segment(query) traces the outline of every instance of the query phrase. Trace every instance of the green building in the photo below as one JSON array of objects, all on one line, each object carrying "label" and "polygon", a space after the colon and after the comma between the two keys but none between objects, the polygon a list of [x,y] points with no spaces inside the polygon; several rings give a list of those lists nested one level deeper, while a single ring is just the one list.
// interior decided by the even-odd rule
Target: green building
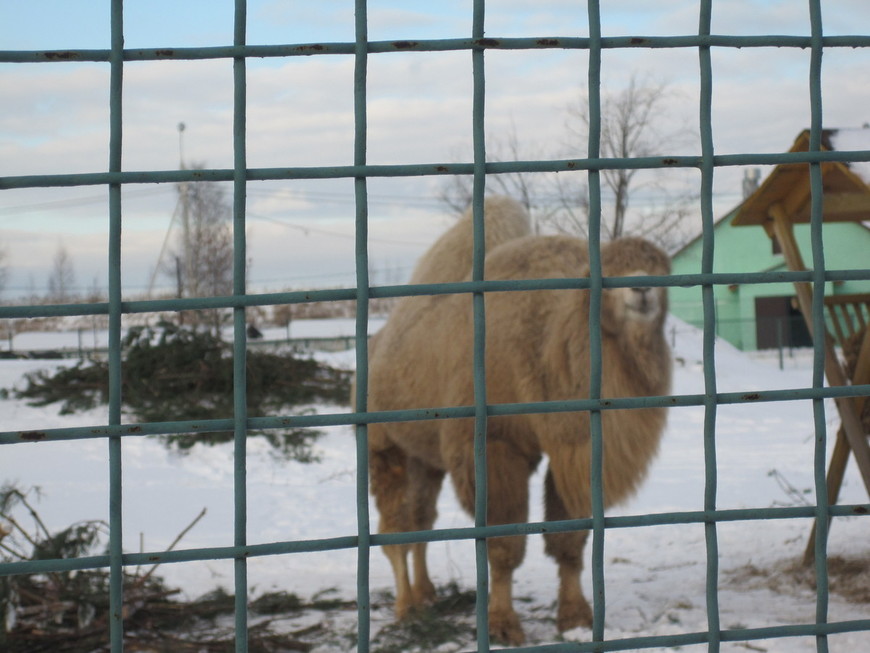
[{"label": "green building", "polygon": [[[809,228],[810,200],[808,166],[804,164],[781,164],[738,206],[714,225],[714,273],[775,272],[788,270],[774,226],[775,216],[792,226],[799,259],[812,263]],[[798,306],[794,285],[789,282],[714,285],[717,334],[743,351],[783,346],[810,346],[812,342]],[[822,163],[824,196],[823,237],[826,270],[868,270],[870,262],[870,163]],[[689,323],[700,326],[703,320],[700,287],[670,288],[671,313]],[[824,131],[824,150],[870,150],[870,128]],[[701,273],[702,240],[699,236],[673,255],[674,274]],[[840,281],[826,283],[825,296],[870,293],[870,280]],[[805,131],[799,135],[790,152],[808,150],[809,133]]]}]

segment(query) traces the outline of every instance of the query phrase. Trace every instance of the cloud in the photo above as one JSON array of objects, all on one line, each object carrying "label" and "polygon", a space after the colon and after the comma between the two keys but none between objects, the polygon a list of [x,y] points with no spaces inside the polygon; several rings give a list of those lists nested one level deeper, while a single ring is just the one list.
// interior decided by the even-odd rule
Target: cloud
[{"label": "cloud", "polygon": [[[5,64],[0,69],[3,87],[15,90],[0,96],[0,175],[11,175],[105,171],[108,164],[108,64]],[[250,168],[348,165],[354,161],[354,57],[331,55],[248,61],[247,70],[247,163]],[[470,51],[382,53],[368,56],[367,160],[375,164],[451,162],[471,155],[472,76]],[[125,170],[174,169],[179,161],[179,123],[184,122],[184,159],[224,169],[233,166],[233,73],[231,60],[128,62],[124,69],[123,162]],[[250,248],[255,279],[329,278],[330,270],[352,269],[353,180],[251,182],[248,200],[251,222]],[[789,48],[713,48],[715,152],[783,152],[809,123],[808,51]],[[486,94],[485,131],[493,142],[514,130],[524,154],[546,157],[582,156],[586,145],[573,141],[565,126],[587,83],[587,51],[489,51],[485,52]],[[96,215],[105,221],[106,204],[67,205],[14,215],[2,209],[105,192],[102,188],[24,190],[0,193],[0,225],[13,269],[35,270],[55,250],[58,234],[71,234],[66,246],[80,267],[105,258],[79,230],[75,240],[69,226]],[[409,263],[445,224],[445,213],[432,198],[443,178],[370,179],[373,250],[375,258]],[[700,81],[697,49],[629,49],[602,53],[603,91],[619,90],[633,73],[668,85],[674,95],[664,121],[697,130]],[[251,43],[345,41],[353,39],[353,17],[345,3],[255,2],[249,13]],[[125,280],[145,278],[155,261],[176,201],[172,185],[133,187],[124,202]],[[583,36],[587,33],[585,7],[573,1],[490,0],[487,4],[487,36]],[[698,32],[697,0],[613,0],[601,5],[604,35],[689,34]],[[468,37],[470,30],[469,3],[448,1],[419,12],[395,2],[376,3],[370,10],[370,38]],[[857,72],[869,68],[867,48],[826,50],[823,61],[824,117],[827,126],[859,125],[866,121],[866,86]],[[714,2],[713,27],[715,33],[810,33],[805,8],[786,1],[726,0]],[[868,33],[859,0],[824,4],[824,24],[829,33]],[[739,190],[741,169],[716,169],[717,206],[731,207]],[[267,220],[290,221],[312,227],[309,234]],[[143,25],[129,27],[141,43]],[[696,142],[678,153],[698,153]]]}]

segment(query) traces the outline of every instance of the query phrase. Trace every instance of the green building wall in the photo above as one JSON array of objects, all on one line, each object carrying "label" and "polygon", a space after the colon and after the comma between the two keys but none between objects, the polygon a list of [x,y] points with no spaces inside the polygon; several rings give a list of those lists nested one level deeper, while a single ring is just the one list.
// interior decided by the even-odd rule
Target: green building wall
[{"label": "green building wall", "polygon": [[[714,286],[717,335],[742,350],[753,350],[757,349],[756,312],[756,299],[764,297],[793,297],[795,293],[793,283],[773,283]],[[786,270],[783,255],[773,253],[772,242],[761,227],[735,227],[731,225],[733,213],[719,221],[715,227],[713,271],[718,273],[733,272],[773,272]],[[870,267],[870,230],[858,223],[827,223],[822,227],[826,269],[865,269]],[[691,324],[699,326],[703,323],[703,315],[700,286],[685,288],[669,288],[670,310],[674,315]],[[702,241],[699,237],[674,255],[672,271],[676,274],[696,274],[701,272]],[[847,281],[826,284],[825,295],[859,293],[870,293],[870,281]],[[795,235],[807,268],[812,265],[809,225],[795,225]]]}]

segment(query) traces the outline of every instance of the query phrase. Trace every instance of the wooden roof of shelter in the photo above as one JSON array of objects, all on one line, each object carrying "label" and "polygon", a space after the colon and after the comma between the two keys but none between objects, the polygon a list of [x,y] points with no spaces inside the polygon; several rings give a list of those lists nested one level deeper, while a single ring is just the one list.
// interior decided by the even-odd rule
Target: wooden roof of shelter
[{"label": "wooden roof of shelter", "polygon": [[[762,225],[770,232],[770,226],[772,207],[778,207],[791,223],[808,223],[810,219],[810,194],[809,166],[805,163],[793,164],[779,164],[752,194],[738,207],[732,225],[737,226]],[[865,164],[849,164],[842,162],[826,162],[821,164],[824,195],[823,221],[841,221],[863,222],[870,220],[870,167]],[[824,130],[822,137],[822,150],[849,149],[870,149],[870,128],[839,130],[834,129]],[[789,152],[808,151],[810,131],[805,129],[797,138]]]}]

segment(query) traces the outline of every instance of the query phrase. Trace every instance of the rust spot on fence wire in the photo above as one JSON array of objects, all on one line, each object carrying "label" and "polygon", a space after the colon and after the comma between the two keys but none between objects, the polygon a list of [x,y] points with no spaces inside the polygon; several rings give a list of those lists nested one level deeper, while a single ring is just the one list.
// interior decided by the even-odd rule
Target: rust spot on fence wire
[{"label": "rust spot on fence wire", "polygon": [[43,55],[45,59],[52,60],[71,60],[78,59],[80,55],[74,51],[54,51],[52,52],[45,52]]},{"label": "rust spot on fence wire", "polygon": [[541,46],[550,47],[554,47],[560,45],[560,40],[553,38],[544,38],[536,40],[536,43]]},{"label": "rust spot on fence wire", "polygon": [[166,58],[173,57],[175,53],[173,49],[160,49],[155,51],[155,55],[158,57],[162,57]]},{"label": "rust spot on fence wire", "polygon": [[500,46],[500,41],[497,39],[486,38],[476,39],[476,45],[484,47],[496,47]]},{"label": "rust spot on fence wire", "polygon": [[747,401],[755,401],[760,399],[761,395],[758,393],[747,393],[749,394],[744,394],[741,398],[742,400]]},{"label": "rust spot on fence wire", "polygon": [[21,440],[31,442],[35,442],[43,440],[47,437],[46,433],[42,431],[24,431],[26,432],[21,432],[20,436]]},{"label": "rust spot on fence wire", "polygon": [[664,158],[663,161],[664,165],[677,165],[678,163],[677,159],[673,158]]},{"label": "rust spot on fence wire", "polygon": [[632,45],[642,45],[647,43],[648,39],[641,37],[632,37],[630,41],[631,46]]},{"label": "rust spot on fence wire", "polygon": [[396,41],[393,43],[393,47],[400,50],[404,49],[408,49],[416,47],[419,43],[416,41],[411,41],[403,40],[401,41]]}]

